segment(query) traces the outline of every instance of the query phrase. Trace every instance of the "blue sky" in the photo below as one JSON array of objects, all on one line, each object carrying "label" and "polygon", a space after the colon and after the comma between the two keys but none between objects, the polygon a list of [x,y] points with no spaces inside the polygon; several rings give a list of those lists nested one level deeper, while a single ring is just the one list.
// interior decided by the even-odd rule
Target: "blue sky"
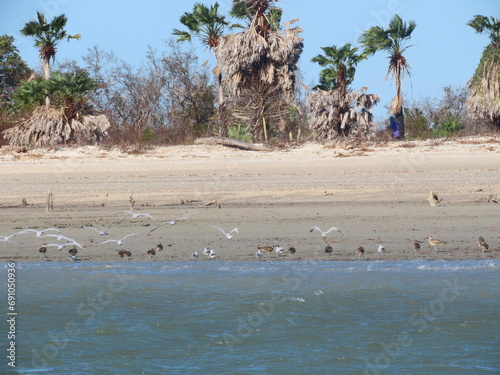
[{"label": "blue sky", "polygon": [[[403,87],[405,98],[412,100],[427,97],[440,97],[444,85],[464,86],[472,75],[488,42],[487,36],[477,34],[466,23],[476,14],[499,17],[500,5],[498,0],[362,0],[352,2],[329,0],[283,0],[278,3],[284,10],[283,21],[299,18],[297,25],[303,28],[304,50],[299,64],[303,74],[305,85],[317,83],[320,67],[309,60],[323,51],[319,47],[335,45],[340,46],[348,41],[356,46],[359,35],[368,28],[375,25],[386,27],[391,17],[397,12],[405,21],[414,20],[417,26],[409,43],[413,45],[405,54],[412,69],[412,78],[406,80]],[[134,65],[140,64],[143,59],[148,45],[160,50],[165,49],[164,40],[170,38],[173,28],[183,28],[178,19],[184,12],[191,11],[195,1],[119,0],[0,0],[0,34],[12,35],[23,59],[33,68],[38,67],[38,52],[33,46],[33,40],[20,36],[19,31],[39,10],[44,11],[49,18],[64,13],[68,16],[67,30],[70,34],[81,33],[81,41],[60,42],[56,60],[74,59],[80,61],[89,48],[97,44],[106,51],[112,51],[119,57]],[[385,80],[388,60],[383,51],[358,64],[353,88],[369,87],[368,92],[380,94],[381,100],[374,112],[377,120],[381,120],[389,115],[384,106],[390,104],[395,91],[394,84]],[[209,55],[203,47],[194,43],[201,62],[205,61]],[[222,12],[229,12],[231,0],[219,0]],[[200,0],[206,4],[212,4],[216,1]],[[212,67],[215,61],[211,58]]]}]

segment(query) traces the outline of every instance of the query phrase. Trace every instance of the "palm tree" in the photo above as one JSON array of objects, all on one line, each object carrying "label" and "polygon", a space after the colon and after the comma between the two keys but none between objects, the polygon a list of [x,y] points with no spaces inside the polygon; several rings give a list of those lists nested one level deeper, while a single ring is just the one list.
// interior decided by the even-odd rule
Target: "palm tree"
[{"label": "palm tree", "polygon": [[310,61],[317,63],[324,68],[320,73],[320,85],[317,87],[323,90],[332,90],[337,89],[344,95],[347,89],[354,79],[356,65],[365,57],[357,53],[358,48],[352,48],[351,43],[347,43],[339,49],[335,45],[330,47],[321,47],[325,54],[325,55],[319,54]]},{"label": "palm tree", "polygon": [[[240,25],[231,24],[226,20],[224,15],[219,14],[219,5],[217,2],[212,6],[208,7],[201,3],[195,3],[192,12],[186,12],[181,16],[180,21],[183,25],[187,27],[188,31],[174,29],[173,35],[178,36],[178,41],[191,41],[194,36],[198,37],[205,46],[212,50],[218,46],[220,39],[227,28],[231,29]],[[219,104],[219,136],[227,136],[227,126],[224,113],[224,98],[222,84],[222,73],[217,73],[218,82]]]},{"label": "palm tree", "polygon": [[394,78],[396,85],[396,94],[391,104],[391,115],[395,116],[401,126],[401,137],[404,138],[404,125],[403,102],[401,87],[402,80],[406,72],[410,76],[410,67],[406,59],[403,54],[410,46],[405,46],[416,26],[415,21],[410,21],[408,24],[402,20],[400,16],[396,14],[390,22],[387,29],[375,26],[365,31],[358,40],[364,48],[364,54],[368,56],[380,51],[385,51],[389,53],[389,66],[386,78],[390,75]]},{"label": "palm tree", "polygon": [[[320,117],[312,115],[310,120],[310,126],[316,133],[316,139],[321,140],[327,139],[338,136],[342,134],[349,135],[351,128],[356,124],[347,120],[356,118],[352,114],[357,104],[352,104],[358,102],[360,97],[366,97],[365,90],[356,94],[348,88],[354,79],[356,66],[365,56],[357,53],[358,49],[352,47],[350,43],[346,43],[345,45],[339,48],[335,46],[325,47],[321,47],[325,55],[319,54],[311,60],[316,63],[325,68],[320,73],[320,84],[315,89],[323,90],[321,94],[312,94],[308,99],[309,107]],[[370,98],[370,105],[365,108],[368,112],[372,106],[378,102],[378,96],[372,95]],[[322,123],[321,113],[327,113],[331,113],[328,121]],[[321,108],[324,104],[329,108]],[[335,134],[327,134],[334,130]],[[314,120],[319,118],[321,121]]]},{"label": "palm tree", "polygon": [[475,15],[472,20],[468,22],[468,25],[475,29],[477,33],[489,33],[490,43],[484,50],[479,64],[473,76],[468,84],[469,92],[469,97],[467,103],[469,116],[473,115],[477,118],[491,121],[498,128],[500,128],[500,28],[500,19],[492,17],[488,17],[480,15]]},{"label": "palm tree", "polygon": [[246,6],[240,14],[245,15],[251,15],[252,19],[247,30],[240,33],[230,34],[224,36],[215,50],[218,66],[214,69],[224,73],[224,82],[237,100],[237,112],[233,111],[233,115],[248,124],[247,129],[255,140],[259,138],[267,140],[268,128],[273,126],[270,120],[282,125],[284,117],[289,113],[293,97],[296,80],[295,74],[303,46],[303,40],[299,35],[302,31],[299,27],[288,28],[292,21],[284,24],[287,28],[283,29],[273,23],[277,18],[272,15],[274,0],[240,0],[233,3],[234,7]]},{"label": "palm tree", "polygon": [[[22,121],[15,126],[3,132],[4,139],[8,140],[11,145],[22,146],[53,146],[62,144],[81,143],[89,144],[99,142],[106,136],[110,123],[104,115],[93,115],[91,109],[84,105],[90,92],[96,87],[96,82],[91,79],[86,71],[80,69],[73,73],[66,73],[54,72],[50,79],[35,79],[29,82],[24,82],[13,95],[13,99],[19,107],[34,107],[32,114],[28,119]],[[50,95],[52,102],[51,106],[42,105],[46,95]]]},{"label": "palm tree", "polygon": [[44,75],[46,79],[50,78],[50,60],[54,59],[57,49],[57,44],[64,39],[80,39],[80,34],[68,35],[64,28],[67,22],[67,18],[65,14],[54,17],[50,23],[48,23],[43,12],[37,11],[37,19],[29,21],[25,24],[24,28],[20,30],[21,34],[28,37],[33,37],[35,40],[35,47],[39,48],[39,58],[42,59]]}]

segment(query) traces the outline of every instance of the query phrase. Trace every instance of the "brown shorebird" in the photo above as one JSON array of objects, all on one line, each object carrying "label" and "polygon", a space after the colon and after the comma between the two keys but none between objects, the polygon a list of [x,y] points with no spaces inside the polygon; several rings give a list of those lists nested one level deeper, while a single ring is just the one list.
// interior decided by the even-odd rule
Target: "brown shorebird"
[{"label": "brown shorebird", "polygon": [[485,239],[481,236],[479,236],[476,242],[477,246],[480,247],[481,243],[485,242]]},{"label": "brown shorebird", "polygon": [[333,250],[332,246],[328,244],[325,248],[324,250],[327,255],[328,253],[328,258],[330,258],[331,254],[333,251]]},{"label": "brown shorebird", "polygon": [[48,257],[46,256],[47,248],[44,246],[43,246],[39,248],[39,252],[44,259],[45,259]]},{"label": "brown shorebird", "polygon": [[357,250],[358,258],[360,261],[362,257],[363,257],[365,253],[365,249],[361,246],[359,246]]},{"label": "brown shorebird", "polygon": [[260,250],[264,251],[268,253],[271,253],[273,251],[274,247],[275,246],[271,246],[265,245],[263,246],[257,246],[257,249]]},{"label": "brown shorebird", "polygon": [[156,251],[162,251],[163,249],[163,244],[162,246],[161,242],[159,242],[156,247]]},{"label": "brown shorebird", "polygon": [[420,241],[416,240],[414,240],[413,247],[415,255],[418,253],[421,247],[420,245]]},{"label": "brown shorebird", "polygon": [[296,251],[295,247],[294,246],[290,246],[288,249],[288,253],[292,255],[295,255]]},{"label": "brown shorebird", "polygon": [[448,243],[442,240],[433,238],[430,236],[428,237],[427,238],[430,245],[434,246],[434,251],[436,247],[437,246],[442,246],[447,244]]},{"label": "brown shorebird", "polygon": [[76,255],[78,253],[78,249],[77,251],[76,247],[71,247],[73,248],[69,249],[68,253],[71,255]]},{"label": "brown shorebird", "polygon": [[148,258],[148,261],[154,260],[154,258],[156,254],[156,253],[155,249],[152,249],[148,250],[146,254]]},{"label": "brown shorebird", "polygon": [[132,254],[130,250],[120,250],[118,251],[118,255],[121,259],[122,258],[126,257],[127,259],[128,260],[129,260]]},{"label": "brown shorebird", "polygon": [[482,252],[483,256],[484,259],[485,256],[485,252],[488,252],[489,248],[489,245],[485,242],[483,241],[479,246]]}]

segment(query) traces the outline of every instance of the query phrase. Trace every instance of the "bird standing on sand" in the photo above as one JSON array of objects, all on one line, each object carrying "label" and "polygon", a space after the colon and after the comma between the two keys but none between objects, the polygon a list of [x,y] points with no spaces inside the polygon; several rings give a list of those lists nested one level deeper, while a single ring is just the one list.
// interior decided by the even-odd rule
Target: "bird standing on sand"
[{"label": "bird standing on sand", "polygon": [[159,242],[156,247],[156,251],[162,251],[163,249],[163,244],[162,246],[161,242]]},{"label": "bird standing on sand", "polygon": [[82,260],[78,258],[77,255],[73,254],[71,254],[69,255],[70,261],[74,262],[78,262]]},{"label": "bird standing on sand", "polygon": [[290,246],[288,249],[288,253],[292,255],[295,255],[296,251],[295,247],[294,246]]},{"label": "bird standing on sand", "polygon": [[385,252],[385,247],[381,244],[380,243],[377,250],[380,255],[383,255]]},{"label": "bird standing on sand", "polygon": [[[274,247],[275,246],[264,245],[262,246],[257,246],[258,249],[262,251],[264,251],[268,253],[271,253]],[[265,254],[263,253],[262,253],[263,255]]]},{"label": "bird standing on sand", "polygon": [[72,255],[76,255],[78,253],[78,249],[77,251],[76,247],[71,247],[73,248],[69,249],[68,253]]},{"label": "bird standing on sand", "polygon": [[192,253],[191,258],[195,260],[197,260],[199,257],[199,253],[198,251],[194,251],[196,252]]},{"label": "bird standing on sand", "polygon": [[149,250],[148,250],[146,254],[148,258],[148,261],[154,260],[154,258],[156,254],[155,249],[151,249]]},{"label": "bird standing on sand", "polygon": [[214,251],[213,250],[209,248],[205,247],[203,251],[203,255],[209,256],[210,252]]},{"label": "bird standing on sand", "polygon": [[48,258],[47,257],[46,255],[47,249],[45,246],[41,246],[39,249],[39,252],[44,259]]},{"label": "bird standing on sand", "polygon": [[364,255],[365,254],[365,250],[363,246],[359,246],[357,250],[358,258],[360,261],[361,259]]},{"label": "bird standing on sand", "polygon": [[229,240],[232,238],[233,238],[232,233],[239,233],[239,231],[237,227],[233,228],[230,232],[226,232],[223,228],[217,226],[211,225],[213,227],[217,229],[223,233]]},{"label": "bird standing on sand", "polygon": [[259,261],[262,260],[263,255],[262,250],[259,249],[256,253],[257,254],[255,254]]},{"label": "bird standing on sand", "polygon": [[210,250],[208,257],[209,255],[209,259],[213,259],[217,257],[217,255],[214,250]]},{"label": "bird standing on sand", "polygon": [[477,246],[480,247],[481,243],[485,242],[485,239],[481,236],[479,236],[477,241],[476,242]]},{"label": "bird standing on sand", "polygon": [[278,245],[275,248],[275,250],[278,256],[279,256],[283,255],[284,249],[284,248]]},{"label": "bird standing on sand", "polygon": [[118,252],[118,256],[121,258],[127,257],[127,260],[129,260],[132,254],[130,250],[119,250]]},{"label": "bird standing on sand", "polygon": [[483,241],[479,246],[480,250],[482,251],[483,257],[484,259],[485,255],[485,252],[488,252],[489,248],[489,245],[485,242]]},{"label": "bird standing on sand", "polygon": [[442,246],[447,244],[448,243],[442,240],[433,238],[430,236],[428,237],[427,238],[430,245],[434,246],[434,251],[436,248],[436,246]]},{"label": "bird standing on sand", "polygon": [[420,245],[420,241],[416,240],[414,240],[413,247],[415,256],[418,253],[421,247]]},{"label": "bird standing on sand", "polygon": [[332,246],[328,244],[325,248],[324,250],[327,255],[328,253],[328,258],[330,258],[330,256],[333,251],[333,250]]}]

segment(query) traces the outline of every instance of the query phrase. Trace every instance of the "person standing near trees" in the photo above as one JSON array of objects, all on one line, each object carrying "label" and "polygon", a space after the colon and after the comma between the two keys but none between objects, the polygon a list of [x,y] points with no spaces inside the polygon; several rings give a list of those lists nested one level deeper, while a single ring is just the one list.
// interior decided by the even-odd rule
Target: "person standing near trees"
[{"label": "person standing near trees", "polygon": [[394,139],[400,139],[401,137],[400,129],[400,125],[398,121],[396,120],[394,116],[390,116],[390,122],[389,129],[393,131],[392,136]]}]

